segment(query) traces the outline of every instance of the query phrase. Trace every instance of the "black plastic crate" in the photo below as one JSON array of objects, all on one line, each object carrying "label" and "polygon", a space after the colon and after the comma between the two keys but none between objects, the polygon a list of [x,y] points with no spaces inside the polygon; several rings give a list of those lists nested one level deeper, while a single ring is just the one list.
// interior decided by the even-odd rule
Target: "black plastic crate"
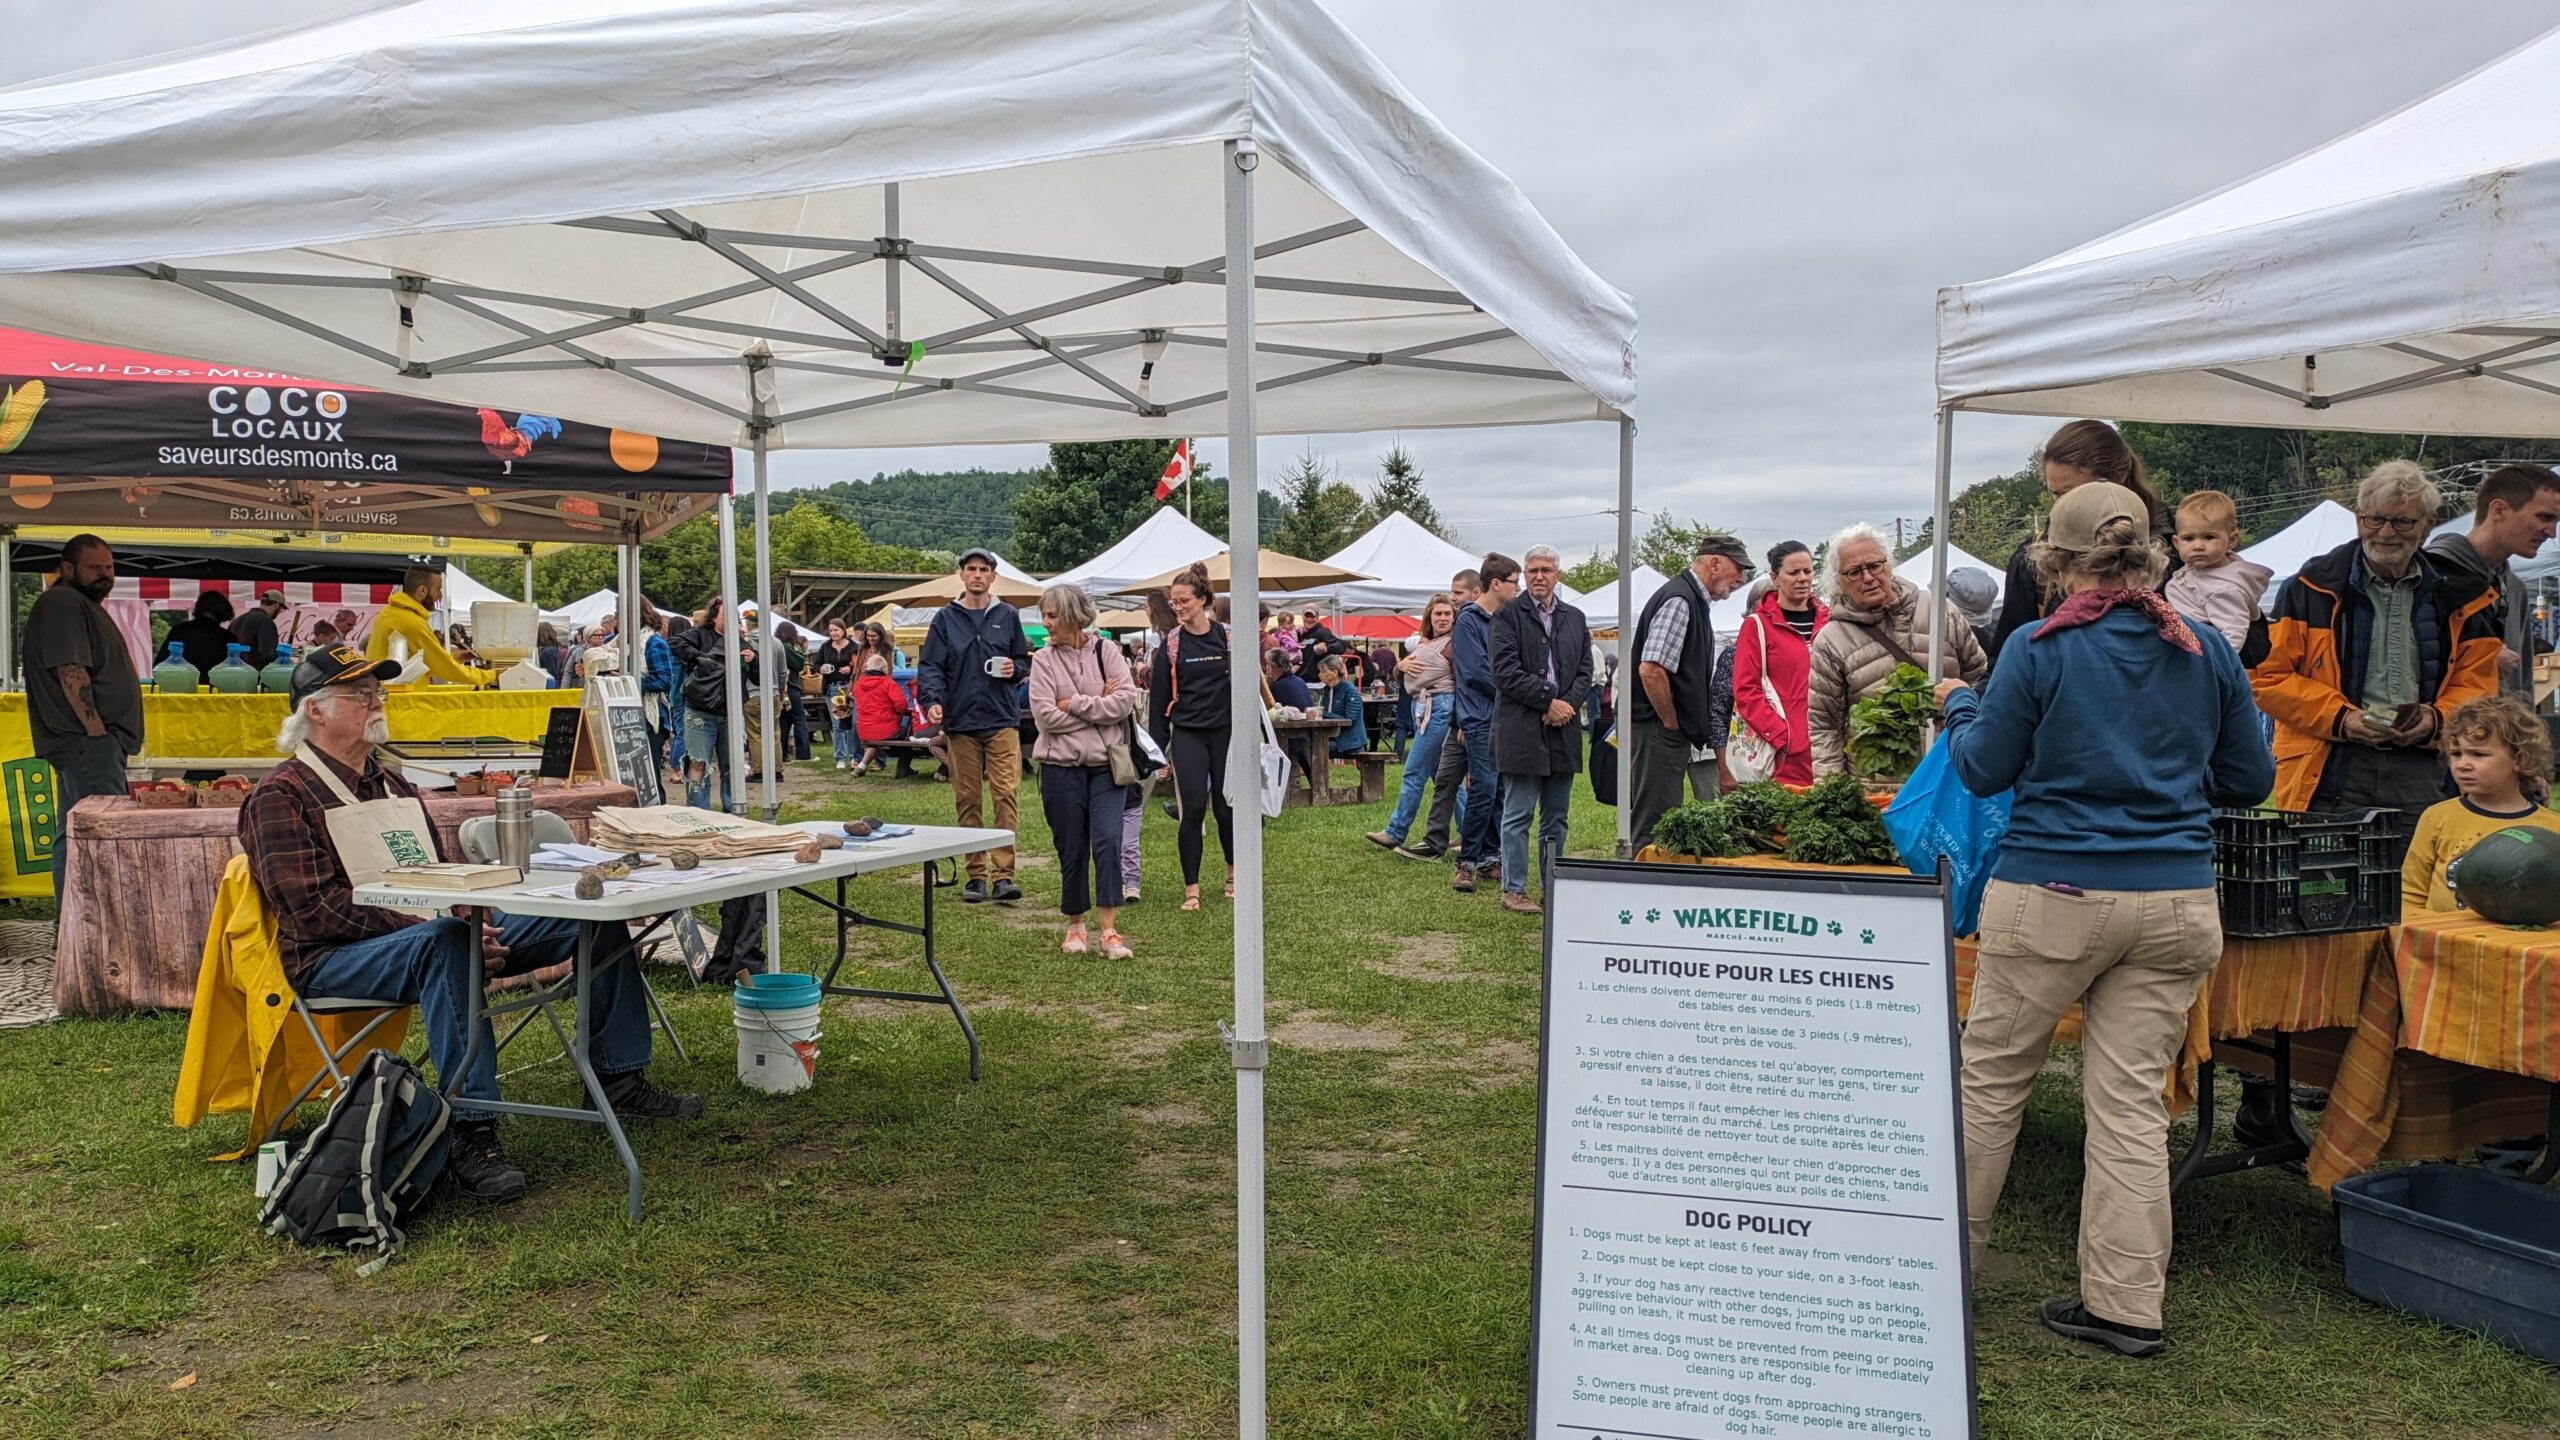
[{"label": "black plastic crate", "polygon": [[2452,1326],[2486,1333],[2516,1350],[2546,1361],[2560,1362],[2560,1191],[2465,1166],[2435,1164],[2363,1174],[2339,1181],[2333,1191],[2349,1290],[2356,1295]]},{"label": "black plastic crate", "polygon": [[2317,813],[2218,810],[2214,816],[2217,888],[2225,936],[2237,938],[2265,938],[2348,932],[2386,927],[2399,921],[2400,865],[2412,832],[2402,812],[2394,809]]}]

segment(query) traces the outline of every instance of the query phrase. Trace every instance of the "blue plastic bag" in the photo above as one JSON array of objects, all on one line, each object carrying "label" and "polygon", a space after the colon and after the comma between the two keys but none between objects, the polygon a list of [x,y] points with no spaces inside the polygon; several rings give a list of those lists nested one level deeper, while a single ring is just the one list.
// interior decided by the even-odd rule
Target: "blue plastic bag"
[{"label": "blue plastic bag", "polygon": [[1952,880],[1951,906],[1955,936],[1973,933],[1978,927],[1980,905],[2010,819],[2012,793],[2007,790],[1988,798],[1972,795],[1954,771],[1946,734],[1942,732],[1881,816],[1885,830],[1915,875],[1934,876],[1940,857],[1948,862]]}]

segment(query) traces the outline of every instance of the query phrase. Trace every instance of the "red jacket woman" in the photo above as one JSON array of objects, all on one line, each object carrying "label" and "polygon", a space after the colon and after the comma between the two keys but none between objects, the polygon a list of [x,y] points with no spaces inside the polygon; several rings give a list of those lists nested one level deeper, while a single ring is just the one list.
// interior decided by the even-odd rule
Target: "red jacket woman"
[{"label": "red jacket woman", "polygon": [[861,675],[854,684],[857,737],[867,746],[898,738],[900,721],[908,712],[908,696],[889,674],[873,671]]},{"label": "red jacket woman", "polygon": [[1815,570],[1809,549],[1791,540],[1771,550],[1771,586],[1750,611],[1734,639],[1733,691],[1735,715],[1780,752],[1772,778],[1785,784],[1808,785],[1814,781],[1807,717],[1811,640],[1828,620],[1828,608],[1813,597]]}]

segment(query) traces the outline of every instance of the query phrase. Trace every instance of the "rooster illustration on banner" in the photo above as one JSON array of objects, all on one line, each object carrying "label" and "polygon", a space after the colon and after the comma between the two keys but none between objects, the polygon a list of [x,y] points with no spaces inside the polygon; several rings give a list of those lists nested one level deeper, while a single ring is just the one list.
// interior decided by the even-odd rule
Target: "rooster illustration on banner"
[{"label": "rooster illustration on banner", "polygon": [[539,441],[560,437],[564,428],[557,418],[521,413],[510,426],[496,410],[481,408],[478,413],[481,424],[481,440],[488,452],[502,463],[502,474],[511,475],[514,461],[526,457]]}]

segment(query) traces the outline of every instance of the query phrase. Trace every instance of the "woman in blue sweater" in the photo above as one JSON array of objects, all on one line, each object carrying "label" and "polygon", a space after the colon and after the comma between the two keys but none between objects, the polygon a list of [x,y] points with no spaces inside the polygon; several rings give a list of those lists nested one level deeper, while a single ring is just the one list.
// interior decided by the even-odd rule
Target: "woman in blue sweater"
[{"label": "woman in blue sweater", "polygon": [[2133,1357],[2164,1349],[2161,1307],[2171,1236],[2164,1089],[2195,995],[2222,951],[2214,878],[2213,807],[2256,805],[2274,786],[2274,768],[2245,671],[2219,633],[2178,616],[2156,590],[2167,559],[2151,535],[2145,499],[2124,486],[2091,482],[2061,496],[2034,556],[2047,593],[2063,596],[2050,615],[2012,636],[1982,696],[1951,680],[1940,687],[1951,762],[1968,791],[1987,796],[2014,789],[2012,818],[1983,904],[1975,986],[1961,1053],[1970,1241],[1979,1266],[2029,1092],[2063,1011],[2084,1005],[2085,1176],[2080,1239],[2081,1294],[2043,1303],[2046,1328]]}]

